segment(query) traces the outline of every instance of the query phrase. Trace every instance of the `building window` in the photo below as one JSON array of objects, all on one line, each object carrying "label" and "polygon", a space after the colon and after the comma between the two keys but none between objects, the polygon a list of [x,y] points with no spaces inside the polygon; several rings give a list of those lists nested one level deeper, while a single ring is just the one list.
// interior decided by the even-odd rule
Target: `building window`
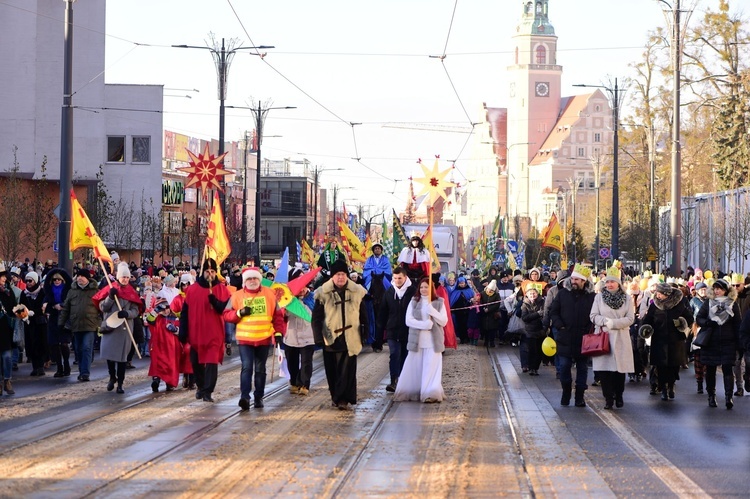
[{"label": "building window", "polygon": [[281,191],[281,215],[301,216],[305,215],[301,206],[302,196],[302,191]]},{"label": "building window", "polygon": [[146,136],[134,136],[132,139],[132,163],[137,163],[150,164],[150,137]]},{"label": "building window", "polygon": [[578,157],[585,157],[585,148],[583,147],[579,147],[578,150]]},{"label": "building window", "polygon": [[108,136],[107,141],[107,163],[125,163],[125,136]]},{"label": "building window", "polygon": [[536,48],[536,63],[541,65],[546,64],[546,48],[541,45]]},{"label": "building window", "polygon": [[599,112],[601,111],[601,107],[600,105],[596,105],[595,108],[595,112]]},{"label": "building window", "polygon": [[601,142],[601,134],[599,133],[594,133],[594,142]]}]

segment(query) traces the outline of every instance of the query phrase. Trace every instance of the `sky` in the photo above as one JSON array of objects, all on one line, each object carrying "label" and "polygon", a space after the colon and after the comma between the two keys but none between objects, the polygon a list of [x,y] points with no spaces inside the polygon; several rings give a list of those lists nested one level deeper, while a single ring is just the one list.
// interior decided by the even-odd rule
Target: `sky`
[{"label": "sky", "polygon": [[[431,160],[439,154],[442,170],[455,161],[454,179],[463,182],[471,156],[466,128],[482,119],[481,106],[505,107],[508,90],[506,67],[512,63],[512,36],[522,11],[522,0],[273,0],[107,0],[106,82],[164,84],[164,129],[205,139],[218,137],[219,106],[215,65],[208,50],[171,48],[180,44],[204,46],[213,32],[217,39],[237,39],[240,46],[274,45],[262,59],[252,50],[238,50],[229,71],[226,106],[296,107],[268,111],[261,156],[273,159],[307,160],[322,169],[321,185],[350,187],[340,194],[345,203],[404,208],[409,176],[421,177],[417,159]],[[549,0],[549,17],[558,37],[558,64],[563,65],[563,96],[587,92],[571,86],[576,83],[599,84],[632,75],[630,66],[640,60],[649,31],[667,24],[658,0]],[[251,111],[227,108],[225,140],[239,140],[255,126]],[[697,7],[713,6],[714,0],[702,0]]]}]

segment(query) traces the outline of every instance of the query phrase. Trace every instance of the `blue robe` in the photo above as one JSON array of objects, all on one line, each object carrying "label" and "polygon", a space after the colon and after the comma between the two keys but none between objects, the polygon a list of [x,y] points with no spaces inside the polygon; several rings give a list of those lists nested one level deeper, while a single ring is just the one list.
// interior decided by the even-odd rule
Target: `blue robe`
[{"label": "blue robe", "polygon": [[383,284],[386,290],[390,288],[390,282],[392,275],[392,269],[391,264],[387,256],[381,255],[378,257],[372,254],[366,261],[363,268],[363,277],[365,285],[365,289],[369,291],[372,279],[372,275],[377,275],[384,274]]}]

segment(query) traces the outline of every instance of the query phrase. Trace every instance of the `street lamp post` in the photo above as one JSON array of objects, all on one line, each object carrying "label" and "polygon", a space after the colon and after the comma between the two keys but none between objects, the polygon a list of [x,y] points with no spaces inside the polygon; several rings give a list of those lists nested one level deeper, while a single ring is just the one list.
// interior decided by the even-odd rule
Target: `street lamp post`
[{"label": "street lamp post", "polygon": [[594,169],[594,174],[596,197],[596,214],[595,237],[595,248],[596,252],[595,257],[595,268],[598,273],[599,268],[598,265],[599,260],[600,242],[600,197],[601,175],[601,158],[597,153],[592,159],[592,165]]},{"label": "street lamp post", "polygon": [[334,184],[333,189],[333,235],[336,236],[338,235],[338,224],[336,211],[337,209],[337,196],[339,190],[347,189],[351,189],[354,187],[348,187],[350,186],[342,187]]},{"label": "street lamp post", "polygon": [[333,169],[319,168],[317,165],[314,170],[314,204],[315,210],[313,222],[313,236],[317,231],[317,225],[319,214],[320,209],[319,204],[319,177],[322,172],[327,171],[337,171],[344,170],[344,168],[331,168]]},{"label": "street lamp post", "polygon": [[73,170],[73,114],[72,97],[73,31],[73,0],[65,0],[64,36],[64,62],[63,85],[63,99],[61,125],[61,151],[60,174],[60,211],[57,237],[58,243],[58,266],[72,274],[72,260],[70,256],[70,236],[72,208],[70,192],[73,186],[72,178]]},{"label": "street lamp post", "polygon": [[618,80],[616,77],[614,83],[614,88],[601,85],[575,84],[574,87],[580,87],[601,88],[607,90],[612,97],[613,101],[613,173],[612,216],[611,249],[612,259],[619,258],[619,185],[618,174],[619,124],[619,109],[620,91],[618,85]]},{"label": "street lamp post", "polygon": [[[271,49],[276,47],[263,45],[257,46],[248,46],[232,47],[236,40],[230,40],[230,48],[225,47],[225,40],[223,37],[221,43],[221,48],[204,46],[178,45],[172,45],[173,48],[184,48],[210,50],[216,64],[218,84],[218,97],[220,102],[219,115],[219,145],[218,156],[224,155],[225,115],[225,102],[227,91],[227,81],[229,68],[233,58],[237,51],[244,50],[256,50]],[[220,189],[219,195],[222,208],[226,212],[224,189]],[[223,188],[224,181],[220,179],[220,184]],[[262,55],[258,53],[254,55]]]},{"label": "street lamp post", "polygon": [[259,100],[257,108],[252,107],[234,106],[225,106],[231,109],[246,109],[251,110],[255,118],[257,146],[256,157],[256,198],[254,227],[256,244],[254,258],[256,265],[260,266],[261,248],[261,227],[260,223],[261,215],[261,146],[263,135],[263,127],[266,116],[270,110],[283,109],[296,109],[296,106],[271,107],[263,108]]},{"label": "street lamp post", "polygon": [[577,264],[577,255],[576,232],[576,204],[577,192],[579,184],[582,180],[579,176],[574,178],[568,178],[567,180],[571,190],[572,208],[572,235],[571,240],[573,248],[573,262]]}]

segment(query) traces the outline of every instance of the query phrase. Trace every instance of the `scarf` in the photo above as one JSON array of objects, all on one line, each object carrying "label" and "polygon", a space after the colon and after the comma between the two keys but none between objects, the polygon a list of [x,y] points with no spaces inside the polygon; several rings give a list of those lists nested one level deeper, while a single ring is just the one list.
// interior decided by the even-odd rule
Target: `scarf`
[{"label": "scarf", "polygon": [[52,287],[53,294],[54,300],[56,304],[61,304],[63,300],[62,301],[62,296],[64,285],[65,284],[58,284],[60,285],[53,284]]},{"label": "scarf", "polygon": [[619,289],[613,293],[607,290],[608,289],[603,289],[601,293],[602,297],[602,301],[610,308],[614,310],[619,310],[625,302],[628,296],[620,289]]},{"label": "scarf", "polygon": [[24,290],[24,294],[31,298],[33,301],[37,297],[42,287],[41,285],[37,285],[34,290],[30,290],[28,287]]},{"label": "scarf", "polygon": [[722,326],[728,319],[734,315],[732,309],[733,301],[727,296],[723,296],[721,297],[715,297],[709,301],[709,318]]},{"label": "scarf", "polygon": [[401,287],[402,288],[396,288],[398,287],[394,286],[393,287],[395,291],[395,296],[400,300],[402,299],[405,294],[405,293],[411,285],[411,280],[407,277],[404,283]]}]

